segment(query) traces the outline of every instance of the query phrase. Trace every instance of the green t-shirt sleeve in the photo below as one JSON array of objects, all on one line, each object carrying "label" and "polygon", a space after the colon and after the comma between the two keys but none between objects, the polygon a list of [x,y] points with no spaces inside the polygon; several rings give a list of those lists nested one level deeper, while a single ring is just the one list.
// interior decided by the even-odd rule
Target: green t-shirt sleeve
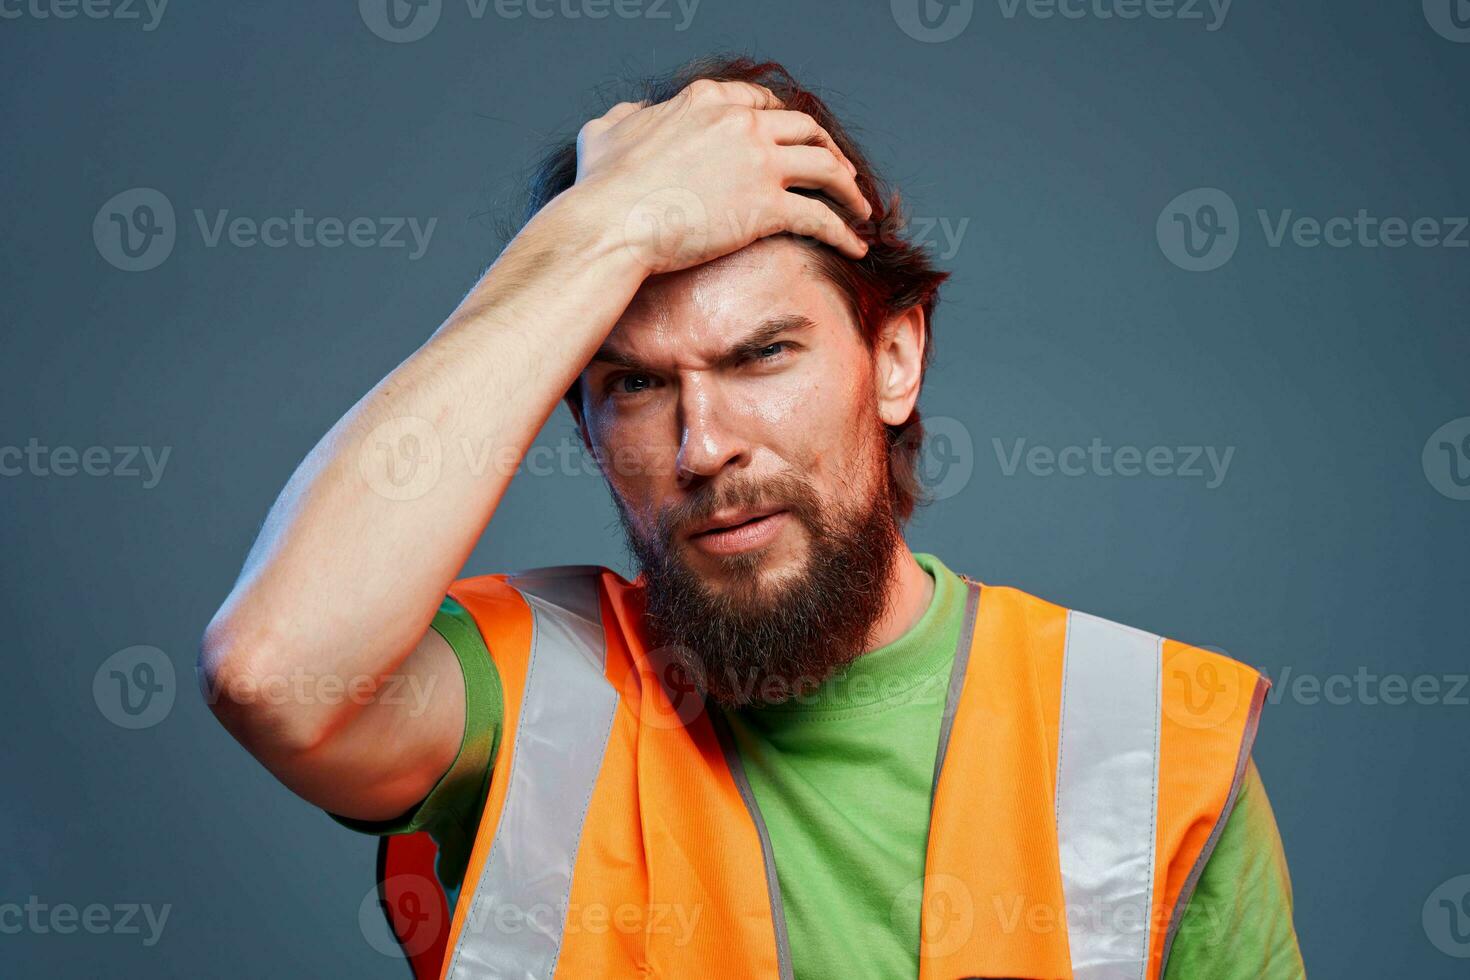
[{"label": "green t-shirt sleeve", "polygon": [[1306,977],[1293,923],[1293,900],[1288,870],[1275,818],[1253,758],[1249,762],[1235,806],[1202,873],[1179,928],[1167,966],[1165,980],[1290,980]]},{"label": "green t-shirt sleeve", "polygon": [[438,875],[447,887],[455,887],[462,878],[487,793],[493,761],[500,740],[503,715],[503,699],[500,678],[473,617],[456,600],[446,597],[430,626],[444,638],[458,658],[465,687],[466,723],[458,755],[424,799],[396,818],[380,821],[366,821],[328,813],[334,820],[351,829],[372,835],[389,835],[428,831],[439,847]]}]

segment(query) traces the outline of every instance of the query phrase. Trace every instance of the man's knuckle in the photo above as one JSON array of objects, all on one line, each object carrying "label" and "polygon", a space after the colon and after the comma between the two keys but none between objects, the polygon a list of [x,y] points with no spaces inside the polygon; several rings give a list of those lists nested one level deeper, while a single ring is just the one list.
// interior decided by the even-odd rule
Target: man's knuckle
[{"label": "man's knuckle", "polygon": [[718,117],[719,124],[731,133],[742,136],[748,136],[758,131],[759,125],[758,112],[750,107],[733,105],[723,108]]},{"label": "man's knuckle", "polygon": [[720,84],[711,79],[701,78],[690,83],[683,91],[690,99],[708,99],[717,96],[720,92]]}]

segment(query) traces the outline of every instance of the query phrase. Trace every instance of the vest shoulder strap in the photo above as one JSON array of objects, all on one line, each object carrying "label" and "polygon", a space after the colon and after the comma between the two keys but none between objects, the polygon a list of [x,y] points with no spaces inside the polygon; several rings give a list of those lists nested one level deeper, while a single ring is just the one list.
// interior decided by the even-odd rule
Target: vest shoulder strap
[{"label": "vest shoulder strap", "polygon": [[1259,672],[1226,656],[1050,603],[1016,589],[984,588],[946,762],[936,795],[929,865],[962,881],[973,921],[963,940],[942,944],[931,977],[965,975],[1098,978],[1160,976],[1190,894],[1237,795],[1267,683]]},{"label": "vest shoulder strap", "polygon": [[[591,626],[600,626],[596,582],[606,570],[598,566],[555,566],[506,574],[488,574],[455,581],[449,593],[474,619],[500,676],[504,702],[503,730],[514,734],[523,712],[537,638],[537,619],[551,634],[541,644],[542,659],[552,668],[541,672],[555,677],[581,657],[585,664],[596,660]],[[445,973],[451,936],[462,937],[465,915],[449,907],[435,869],[439,850],[426,831],[407,835],[384,837],[378,845],[378,899],[392,929],[418,980],[431,980]],[[475,847],[460,895],[472,895],[485,875],[489,848]],[[493,779],[484,813],[502,813],[507,796],[506,779]],[[510,771],[516,739],[511,735],[502,740],[493,764],[496,772]],[[544,690],[540,681],[532,695]]]},{"label": "vest shoulder strap", "polygon": [[602,578],[609,571],[599,566],[555,566],[461,581],[449,591],[474,617],[502,679],[504,736],[497,751],[490,790],[451,927],[443,976],[453,978],[489,975],[552,976],[561,946],[562,928],[587,809],[609,738],[620,692],[608,681]]}]

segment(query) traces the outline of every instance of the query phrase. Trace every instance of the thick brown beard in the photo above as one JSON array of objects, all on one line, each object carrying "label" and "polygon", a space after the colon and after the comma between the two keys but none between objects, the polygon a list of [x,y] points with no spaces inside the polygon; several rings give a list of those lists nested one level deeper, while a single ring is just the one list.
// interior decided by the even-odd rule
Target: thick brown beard
[{"label": "thick brown beard", "polygon": [[[651,540],[639,537],[614,493],[629,546],[646,580],[646,624],[659,660],[687,671],[690,679],[718,703],[730,707],[781,702],[810,690],[865,651],[872,631],[891,603],[890,587],[902,534],[892,510],[892,488],[885,460],[879,458],[871,497],[854,507],[823,504],[808,480],[792,472],[755,485],[731,485],[717,495],[708,486],[692,499],[662,514]],[[725,587],[714,591],[678,557],[674,532],[688,525],[691,515],[704,516],[723,508],[782,506],[808,531],[809,545],[804,567],[779,585],[762,588],[759,551],[723,557]]]}]

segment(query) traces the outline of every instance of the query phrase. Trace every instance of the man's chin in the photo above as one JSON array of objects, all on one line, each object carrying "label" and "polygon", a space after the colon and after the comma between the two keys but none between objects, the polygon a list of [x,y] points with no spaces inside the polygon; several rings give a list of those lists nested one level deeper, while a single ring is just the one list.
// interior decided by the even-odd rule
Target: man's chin
[{"label": "man's chin", "polygon": [[903,543],[887,494],[878,494],[863,507],[823,507],[811,491],[795,486],[777,499],[792,500],[792,517],[778,539],[755,548],[691,555],[689,541],[648,541],[629,535],[629,542],[648,577],[645,615],[652,646],[664,649],[717,704],[734,707],[785,702],[812,690],[864,651],[871,630],[886,610],[893,562]]},{"label": "man's chin", "polygon": [[764,608],[779,595],[779,591],[801,576],[808,555],[791,553],[791,549],[771,547],[727,555],[704,553],[686,543],[677,558],[685,573],[714,595],[720,595],[729,601],[746,603]]}]

